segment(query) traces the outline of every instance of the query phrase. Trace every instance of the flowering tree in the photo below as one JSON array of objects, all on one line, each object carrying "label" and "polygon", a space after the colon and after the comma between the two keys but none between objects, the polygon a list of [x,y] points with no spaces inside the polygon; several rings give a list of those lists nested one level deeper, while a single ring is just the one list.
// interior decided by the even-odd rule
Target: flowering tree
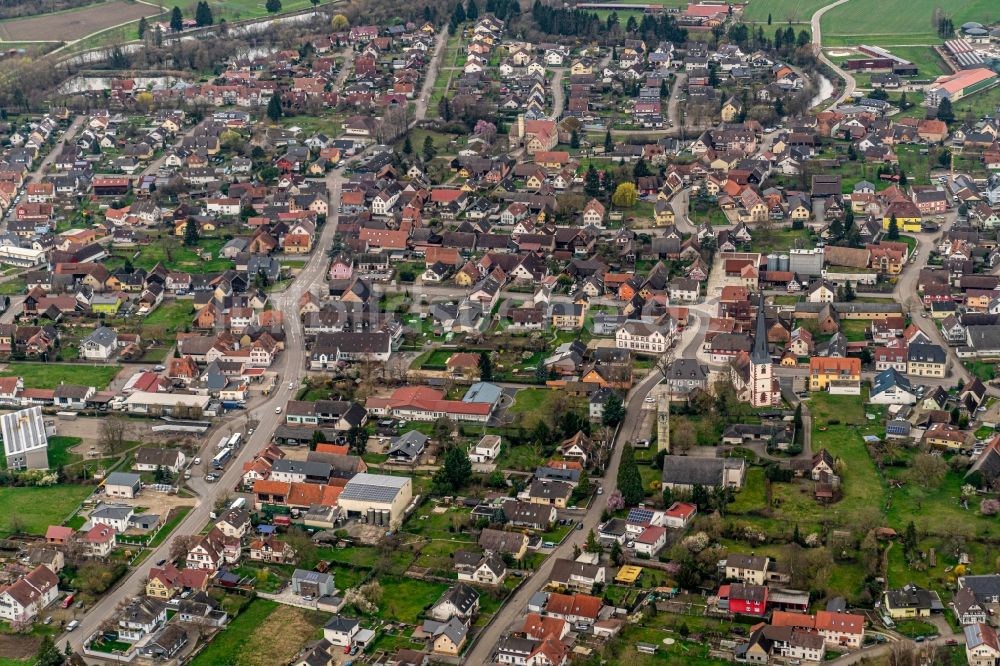
[{"label": "flowering tree", "polygon": [[994,499],[984,499],[981,504],[980,509],[982,515],[991,516],[1000,512],[1000,500]]},{"label": "flowering tree", "polygon": [[477,122],[474,128],[474,135],[478,136],[487,142],[492,143],[496,136],[497,132],[496,125],[486,120],[480,119]]},{"label": "flowering tree", "polygon": [[616,488],[609,496],[607,502],[607,509],[612,512],[620,510],[626,506],[621,492]]}]

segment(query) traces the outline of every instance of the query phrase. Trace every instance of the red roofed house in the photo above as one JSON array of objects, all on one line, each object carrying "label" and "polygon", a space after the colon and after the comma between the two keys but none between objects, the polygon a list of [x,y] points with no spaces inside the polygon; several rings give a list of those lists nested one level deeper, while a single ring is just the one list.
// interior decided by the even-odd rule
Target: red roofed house
[{"label": "red roofed house", "polygon": [[572,595],[556,593],[550,593],[544,612],[549,616],[565,620],[572,623],[583,622],[595,622],[603,604],[601,598],[584,594],[578,594]]},{"label": "red roofed house", "polygon": [[718,593],[720,608],[726,607],[732,613],[763,616],[767,611],[768,588],[762,585],[748,585],[735,583],[728,585],[722,585]]},{"label": "red roofed house", "polygon": [[57,575],[44,565],[39,565],[29,573],[5,588],[0,588],[0,619],[8,620],[11,624],[29,622],[38,615],[40,611],[53,602],[59,594]]},{"label": "red roofed house", "polygon": [[444,393],[438,390],[422,386],[407,386],[396,389],[388,398],[370,397],[366,403],[366,408],[370,414],[389,415],[410,420],[433,421],[445,415],[453,420],[466,421],[487,422],[496,406],[496,402],[467,402],[463,400],[447,400]]},{"label": "red roofed house", "polygon": [[664,523],[666,527],[681,529],[685,528],[697,513],[697,506],[691,503],[679,502],[674,502],[665,513],[665,519]]},{"label": "red roofed house", "polygon": [[666,536],[667,532],[666,528],[657,526],[649,526],[635,539],[634,546],[635,552],[640,555],[644,555],[651,558],[656,556],[662,548],[666,545]]}]

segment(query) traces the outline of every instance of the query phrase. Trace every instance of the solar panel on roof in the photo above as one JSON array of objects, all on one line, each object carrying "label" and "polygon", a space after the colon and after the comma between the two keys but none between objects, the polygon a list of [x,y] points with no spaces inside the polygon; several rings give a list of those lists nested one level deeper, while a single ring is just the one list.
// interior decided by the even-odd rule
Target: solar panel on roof
[{"label": "solar panel on roof", "polygon": [[651,522],[654,515],[654,511],[644,508],[634,508],[630,510],[627,521],[631,523],[647,523]]}]

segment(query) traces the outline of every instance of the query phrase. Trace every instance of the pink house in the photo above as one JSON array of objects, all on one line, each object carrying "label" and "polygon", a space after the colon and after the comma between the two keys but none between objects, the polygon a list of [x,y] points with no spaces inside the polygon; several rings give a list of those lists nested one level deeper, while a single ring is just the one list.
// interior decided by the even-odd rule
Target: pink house
[{"label": "pink house", "polygon": [[353,273],[353,261],[340,256],[336,256],[331,263],[329,271],[329,280],[346,280],[351,278]]}]

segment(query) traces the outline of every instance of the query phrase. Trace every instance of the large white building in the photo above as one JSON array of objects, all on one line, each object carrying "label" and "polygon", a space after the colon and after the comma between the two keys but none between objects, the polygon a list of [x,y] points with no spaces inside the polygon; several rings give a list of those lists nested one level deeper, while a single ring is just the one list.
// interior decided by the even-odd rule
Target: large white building
[{"label": "large white building", "polygon": [[361,473],[351,478],[347,483],[338,498],[338,504],[349,518],[357,518],[368,523],[390,527],[398,526],[402,521],[404,513],[412,498],[412,482],[411,477]]},{"label": "large white building", "polygon": [[0,415],[0,430],[2,434],[7,465],[11,469],[48,469],[47,449],[48,443],[41,408],[37,406]]}]

